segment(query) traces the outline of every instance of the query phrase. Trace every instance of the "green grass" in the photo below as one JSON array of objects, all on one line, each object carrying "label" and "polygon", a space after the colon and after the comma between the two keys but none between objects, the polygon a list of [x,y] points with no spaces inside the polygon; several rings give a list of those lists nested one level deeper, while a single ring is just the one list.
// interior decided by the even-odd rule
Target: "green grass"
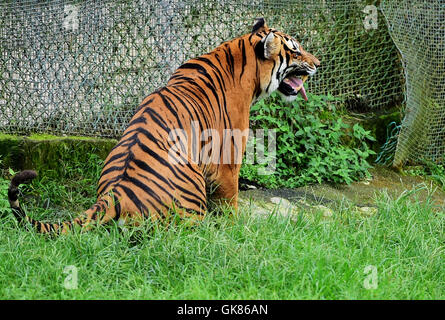
[{"label": "green grass", "polygon": [[[249,211],[242,211],[238,218],[227,215],[209,217],[199,226],[191,228],[176,224],[167,229],[157,226],[124,229],[114,226],[96,229],[88,233],[75,233],[57,238],[49,238],[20,228],[1,202],[0,237],[0,299],[445,299],[445,239],[444,234],[445,214],[432,206],[430,199],[414,202],[403,196],[395,200],[381,194],[378,214],[368,218],[361,217],[346,208],[340,209],[328,220],[318,215],[302,214],[294,221],[272,215],[268,218],[254,218]],[[91,205],[94,201],[95,179],[99,167],[90,163],[87,174],[82,168],[68,168],[64,180],[41,177],[27,189],[32,196],[22,198],[32,216],[47,219],[65,217]],[[63,272],[69,266],[76,266],[78,277],[78,289],[66,289],[63,284],[71,272]],[[363,286],[370,275],[364,271],[367,266],[374,266],[377,271],[376,289],[367,289]],[[49,209],[37,208],[48,205]],[[3,179],[0,186],[7,185]]]}]

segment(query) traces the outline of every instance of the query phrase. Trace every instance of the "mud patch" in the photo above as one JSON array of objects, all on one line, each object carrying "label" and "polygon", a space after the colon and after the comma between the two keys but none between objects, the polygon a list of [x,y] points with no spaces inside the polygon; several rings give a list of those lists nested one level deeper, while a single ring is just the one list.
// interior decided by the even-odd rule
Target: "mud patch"
[{"label": "mud patch", "polygon": [[[385,167],[378,166],[370,170],[372,175],[371,179],[353,183],[349,185],[327,184],[312,185],[294,189],[279,189],[275,190],[255,189],[240,192],[240,207],[248,206],[254,215],[265,216],[273,212],[285,217],[297,215],[301,210],[308,211],[320,211],[326,217],[330,217],[334,212],[346,207],[351,208],[360,215],[371,216],[377,213],[378,201],[383,195],[387,195],[391,198],[396,199],[404,194],[412,201],[421,202],[431,198],[435,207],[442,211],[444,207],[445,193],[432,181],[420,176],[412,176],[396,172]],[[417,191],[408,194],[412,189]]]}]

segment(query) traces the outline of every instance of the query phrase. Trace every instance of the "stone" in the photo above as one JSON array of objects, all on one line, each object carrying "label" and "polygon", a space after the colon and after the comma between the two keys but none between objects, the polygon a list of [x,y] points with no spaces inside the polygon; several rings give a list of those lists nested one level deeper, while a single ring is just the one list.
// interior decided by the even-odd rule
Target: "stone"
[{"label": "stone", "polygon": [[374,207],[356,207],[357,211],[361,214],[367,216],[371,216],[375,215],[378,211],[378,209]]},{"label": "stone", "polygon": [[316,205],[318,206],[314,206],[314,208],[322,212],[324,217],[332,217],[333,215],[333,211],[329,208],[325,206],[321,205]]}]

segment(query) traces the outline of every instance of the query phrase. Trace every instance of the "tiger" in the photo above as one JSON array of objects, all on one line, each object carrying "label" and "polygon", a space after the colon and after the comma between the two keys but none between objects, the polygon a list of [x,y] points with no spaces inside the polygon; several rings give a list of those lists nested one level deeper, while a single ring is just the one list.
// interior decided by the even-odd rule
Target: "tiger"
[{"label": "tiger", "polygon": [[8,191],[8,198],[12,212],[17,220],[32,226],[40,233],[65,234],[76,226],[88,231],[94,225],[103,225],[113,221],[120,225],[145,219],[156,221],[176,215],[180,219],[191,219],[199,223],[206,216],[208,201],[227,204],[235,215],[238,211],[238,182],[241,163],[234,161],[236,156],[244,154],[246,147],[246,139],[227,138],[226,143],[207,149],[209,157],[228,153],[230,158],[223,161],[205,161],[200,157],[193,159],[193,151],[189,154],[171,150],[175,146],[184,151],[194,148],[190,140],[185,144],[173,132],[191,133],[194,128],[204,132],[210,129],[222,136],[225,129],[244,131],[249,128],[250,107],[258,101],[276,92],[286,101],[293,101],[299,94],[307,101],[306,90],[303,86],[308,77],[315,74],[321,63],[315,56],[304,50],[296,39],[267,25],[264,18],[256,18],[251,32],[229,41],[223,42],[215,50],[183,63],[170,77],[167,84],[145,97],[136,110],[122,136],[105,160],[97,186],[97,202],[88,209],[70,221],[50,223],[35,220],[26,214],[18,201],[19,185],[28,183],[38,175],[34,170],[24,170],[12,178]]}]

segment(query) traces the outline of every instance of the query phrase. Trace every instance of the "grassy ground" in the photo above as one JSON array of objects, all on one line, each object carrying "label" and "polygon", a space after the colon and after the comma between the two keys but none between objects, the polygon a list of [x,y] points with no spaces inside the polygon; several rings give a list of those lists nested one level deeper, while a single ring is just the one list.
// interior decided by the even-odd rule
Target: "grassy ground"
[{"label": "grassy ground", "polygon": [[[166,229],[156,225],[151,232],[148,226],[124,230],[118,227],[102,228],[83,234],[76,233],[53,239],[19,228],[5,207],[5,202],[0,202],[2,217],[0,223],[0,299],[445,299],[445,258],[445,212],[436,210],[429,198],[414,202],[404,195],[395,200],[381,194],[378,214],[368,218],[357,216],[346,208],[338,211],[328,220],[319,215],[300,214],[294,221],[272,215],[268,218],[253,218],[248,210],[233,218],[228,215],[210,216],[199,226],[192,228],[177,225]],[[27,190],[32,196],[22,198],[32,216],[46,219],[67,217],[94,203],[95,180],[101,167],[96,158],[83,168],[66,168],[66,180],[57,179],[48,173],[33,184]],[[2,191],[7,184],[3,179],[0,184]]]}]

